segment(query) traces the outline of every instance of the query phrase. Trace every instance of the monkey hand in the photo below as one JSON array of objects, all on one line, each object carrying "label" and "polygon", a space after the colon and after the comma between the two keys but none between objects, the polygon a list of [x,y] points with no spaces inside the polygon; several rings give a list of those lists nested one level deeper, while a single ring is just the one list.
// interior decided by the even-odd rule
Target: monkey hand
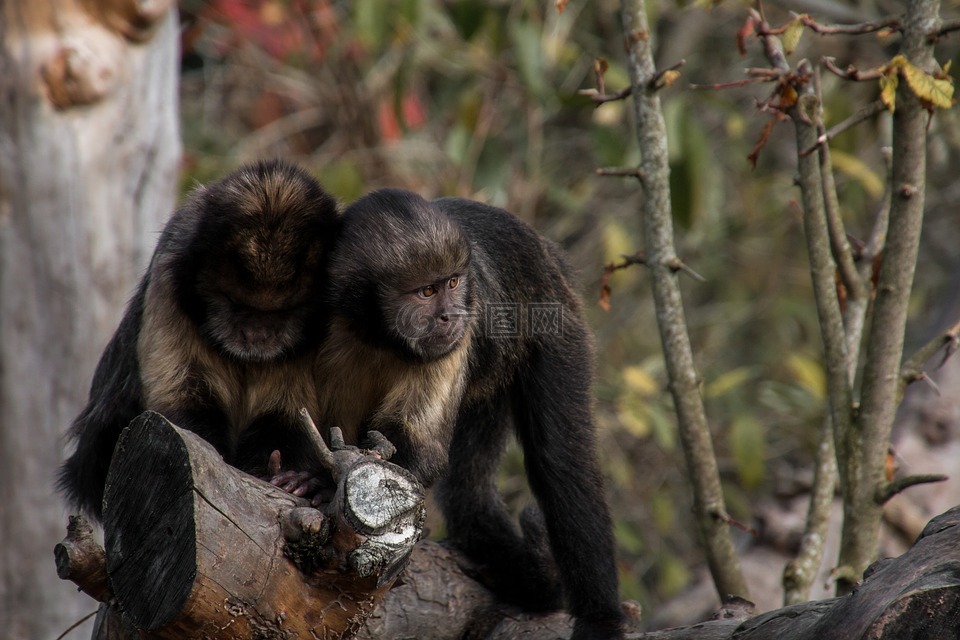
[{"label": "monkey hand", "polygon": [[264,480],[290,494],[307,499],[312,507],[317,508],[324,504],[329,502],[332,497],[333,493],[329,486],[329,481],[325,481],[321,476],[308,471],[281,470],[281,454],[278,449],[271,453],[268,464],[268,473]]}]

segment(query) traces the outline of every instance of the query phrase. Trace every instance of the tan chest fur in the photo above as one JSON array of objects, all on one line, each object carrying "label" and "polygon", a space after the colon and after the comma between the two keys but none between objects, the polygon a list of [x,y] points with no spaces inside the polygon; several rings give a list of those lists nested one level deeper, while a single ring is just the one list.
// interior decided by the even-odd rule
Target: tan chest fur
[{"label": "tan chest fur", "polygon": [[[330,337],[321,350],[316,368],[319,410],[321,429],[340,426],[347,442],[357,443],[360,430],[366,426],[377,430],[382,425],[395,425],[403,429],[411,441],[446,445],[462,395],[466,369],[467,348],[460,348],[441,360],[429,363],[411,363],[402,361],[386,351],[364,345],[351,334],[341,320],[334,323]],[[465,336],[462,344],[469,344],[469,336]]]},{"label": "tan chest fur", "polygon": [[206,405],[211,394],[226,412],[235,438],[258,417],[272,411],[294,417],[302,406],[314,413],[318,410],[312,372],[313,354],[281,362],[261,363],[244,363],[222,357],[203,340],[194,324],[168,301],[173,299],[168,281],[156,280],[148,288],[143,322],[139,338],[138,349],[146,407],[162,412],[189,405],[195,399]]}]

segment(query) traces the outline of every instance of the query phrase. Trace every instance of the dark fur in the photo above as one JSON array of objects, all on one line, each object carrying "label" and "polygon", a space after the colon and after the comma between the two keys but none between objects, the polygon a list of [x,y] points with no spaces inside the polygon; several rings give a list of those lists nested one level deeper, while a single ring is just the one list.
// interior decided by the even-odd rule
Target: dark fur
[{"label": "dark fur", "polygon": [[264,475],[270,451],[280,449],[284,463],[301,467],[310,465],[291,427],[301,406],[317,411],[312,367],[326,321],[317,291],[322,290],[327,256],[338,218],[337,203],[304,171],[279,162],[265,162],[241,168],[214,184],[197,189],[167,223],[147,271],[96,369],[88,402],[69,432],[77,448],[60,470],[59,487],[71,503],[99,520],[108,466],[119,434],[142,410],[153,409],[212,443],[229,463],[252,473]]},{"label": "dark fur", "polygon": [[[447,198],[428,202],[404,190],[382,190],[365,196],[347,208],[330,263],[332,329],[318,363],[318,379],[338,382],[321,386],[321,421],[343,426],[349,437],[362,440],[367,429],[380,429],[398,448],[394,461],[412,471],[428,486],[439,480],[438,491],[451,539],[484,567],[499,594],[527,608],[555,608],[562,603],[549,550],[544,549],[547,533],[569,611],[577,618],[574,638],[617,638],[622,636],[612,533],[596,451],[592,406],[593,347],[559,250],[506,211],[461,199]],[[517,527],[496,490],[497,468],[512,423],[523,447],[528,478],[543,516],[527,512]],[[541,302],[562,313],[562,330],[554,331],[528,324],[528,314]],[[432,306],[414,295],[420,286],[447,283],[451,274],[461,278],[448,297]],[[518,333],[500,336],[494,321],[496,312],[513,308],[521,313]],[[461,311],[456,332],[440,317],[453,307]],[[439,332],[426,356],[414,343]],[[407,327],[411,316],[417,319],[423,335],[412,335]]]}]

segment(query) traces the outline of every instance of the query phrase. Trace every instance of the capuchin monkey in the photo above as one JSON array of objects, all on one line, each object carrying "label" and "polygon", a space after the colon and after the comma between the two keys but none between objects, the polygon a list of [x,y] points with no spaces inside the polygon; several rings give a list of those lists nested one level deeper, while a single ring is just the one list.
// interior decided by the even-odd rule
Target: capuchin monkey
[{"label": "capuchin monkey", "polygon": [[[426,487],[436,483],[451,540],[478,563],[501,597],[532,610],[566,607],[575,618],[574,639],[623,637],[611,523],[596,451],[592,404],[593,346],[577,297],[571,288],[569,270],[559,250],[507,211],[454,197],[428,201],[404,190],[379,190],[363,197],[345,209],[329,264],[330,329],[317,361],[320,424],[340,425],[348,442],[363,442],[368,430],[381,431],[398,449],[390,460],[413,472]],[[512,424],[522,446],[528,480],[541,511],[523,514],[518,528],[496,489],[497,469]]]},{"label": "capuchin monkey", "polygon": [[196,189],[165,226],[149,267],[95,370],[88,403],[69,430],[77,448],[60,469],[59,487],[70,503],[99,520],[109,464],[120,432],[145,409],[157,410],[177,425],[197,433],[213,445],[228,463],[255,475],[266,476],[269,453],[278,449],[286,462],[301,467],[317,466],[305,453],[311,449],[298,439],[297,415],[302,406],[317,412],[317,399],[312,371],[326,322],[321,298],[326,270],[326,260],[339,215],[337,203],[305,171],[273,160],[242,167],[214,184]]}]

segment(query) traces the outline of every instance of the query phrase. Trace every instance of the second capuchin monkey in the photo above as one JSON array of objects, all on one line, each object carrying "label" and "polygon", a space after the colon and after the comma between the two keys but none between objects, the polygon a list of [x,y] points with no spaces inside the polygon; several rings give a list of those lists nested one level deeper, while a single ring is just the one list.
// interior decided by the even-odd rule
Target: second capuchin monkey
[{"label": "second capuchin monkey", "polygon": [[[428,201],[404,190],[379,190],[361,198],[345,209],[329,267],[330,330],[318,359],[319,424],[340,425],[348,442],[363,443],[368,430],[379,430],[398,448],[391,460],[413,472],[426,487],[436,483],[451,540],[479,564],[501,596],[529,609],[558,608],[564,602],[576,620],[573,638],[622,638],[622,613],[619,602],[612,529],[597,456],[592,408],[593,346],[577,297],[571,288],[569,270],[559,250],[507,211],[454,197]],[[516,526],[496,488],[497,470],[511,424],[523,448],[527,476],[543,518],[521,516],[522,527]]]},{"label": "second capuchin monkey", "polygon": [[299,409],[318,410],[312,368],[326,322],[319,291],[323,291],[327,256],[338,219],[337,202],[300,168],[272,160],[242,167],[217,182],[195,190],[165,226],[148,269],[96,368],[88,402],[69,432],[77,447],[60,470],[59,487],[71,503],[99,520],[110,459],[121,431],[145,409],[157,410],[178,426],[194,431],[215,446],[228,463],[256,475],[265,476],[271,451],[279,450],[286,462],[302,468],[316,465],[304,452],[311,450],[295,435]]}]

